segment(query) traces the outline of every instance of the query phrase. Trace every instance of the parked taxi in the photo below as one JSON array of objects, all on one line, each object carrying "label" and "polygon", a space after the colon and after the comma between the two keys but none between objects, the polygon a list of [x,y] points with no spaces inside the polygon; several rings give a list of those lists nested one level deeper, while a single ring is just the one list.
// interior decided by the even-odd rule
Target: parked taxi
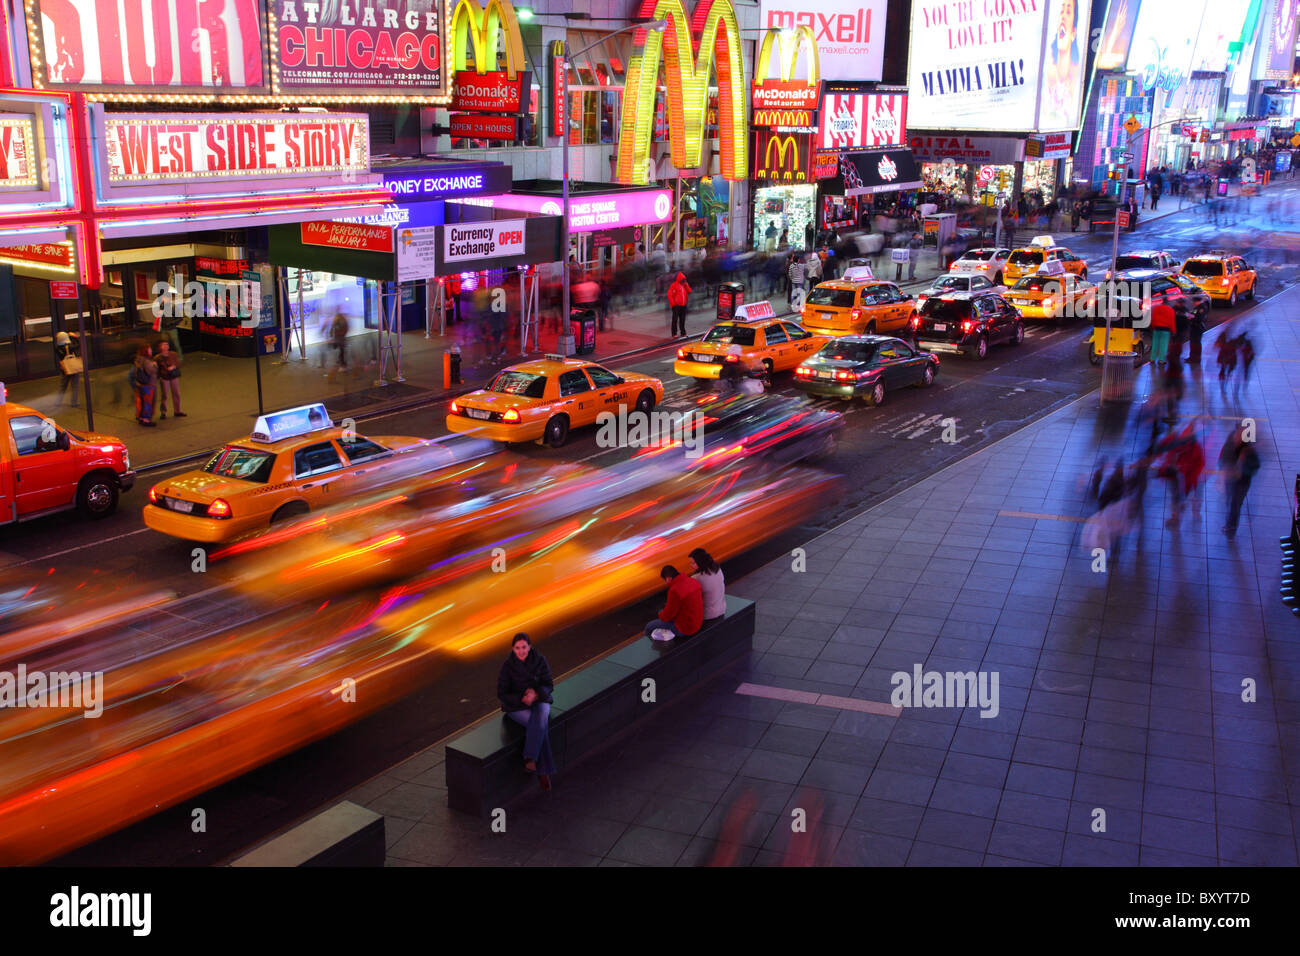
[{"label": "parked taxi", "polygon": [[698,379],[719,379],[726,362],[742,362],[748,367],[764,366],[769,373],[793,369],[828,341],[832,336],[812,332],[793,321],[777,318],[768,302],[743,305],[737,311],[737,320],[716,323],[701,340],[679,348],[673,368],[677,374]]},{"label": "parked taxi", "polygon": [[483,437],[504,442],[537,441],[555,448],[564,444],[572,428],[595,424],[600,412],[617,412],[620,406],[648,413],[663,398],[664,390],[660,379],[636,372],[609,370],[596,363],[549,353],[544,358],[515,365],[498,373],[486,388],[474,391],[452,401],[445,425],[452,432],[474,431]]},{"label": "parked taxi", "polygon": [[1090,317],[1094,313],[1097,296],[1097,285],[1065,271],[1059,261],[1047,264],[1038,272],[1020,279],[1005,294],[1005,298],[1027,319],[1059,320],[1063,318]]},{"label": "parked taxi", "polygon": [[915,299],[901,291],[895,283],[875,280],[869,268],[848,269],[843,278],[819,283],[807,296],[802,314],[802,326],[811,333],[835,336],[883,333],[905,328],[915,306]]},{"label": "parked taxi", "polygon": [[1074,254],[1067,248],[1056,245],[1052,236],[1039,236],[1034,238],[1030,246],[1014,250],[1008,259],[1003,269],[1004,283],[1011,286],[1020,279],[1037,271],[1047,263],[1060,262],[1063,269],[1086,280],[1088,274],[1086,261]]},{"label": "parked taxi", "polygon": [[169,536],[198,542],[225,542],[266,529],[269,525],[311,512],[366,488],[401,451],[428,444],[420,438],[397,436],[367,438],[334,425],[322,403],[258,417],[252,433],[219,449],[203,467],[161,481],[150,488],[143,514],[146,526]]},{"label": "parked taxi", "polygon": [[1258,273],[1240,256],[1218,253],[1190,257],[1184,261],[1180,270],[1183,275],[1209,295],[1212,300],[1225,303],[1229,306],[1235,306],[1239,297],[1254,299]]}]

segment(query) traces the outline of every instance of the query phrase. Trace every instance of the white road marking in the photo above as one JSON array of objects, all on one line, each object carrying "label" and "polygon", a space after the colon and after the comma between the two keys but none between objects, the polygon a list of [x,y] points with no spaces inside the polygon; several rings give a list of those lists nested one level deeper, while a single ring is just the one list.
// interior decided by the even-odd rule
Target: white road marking
[{"label": "white road marking", "polygon": [[99,546],[153,530],[147,527],[128,532],[107,539],[103,539],[35,558],[21,561],[11,567],[43,562],[55,558],[76,552],[87,548]]}]

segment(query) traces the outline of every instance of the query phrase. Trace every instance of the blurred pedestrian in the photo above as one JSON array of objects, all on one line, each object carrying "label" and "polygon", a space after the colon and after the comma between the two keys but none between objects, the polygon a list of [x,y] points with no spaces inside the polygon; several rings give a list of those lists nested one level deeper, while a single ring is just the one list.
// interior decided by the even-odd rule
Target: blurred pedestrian
[{"label": "blurred pedestrian", "polygon": [[909,250],[908,263],[908,281],[914,280],[917,263],[920,257],[923,244],[923,240],[920,232],[914,232],[906,245]]},{"label": "blurred pedestrian", "polygon": [[675,280],[668,290],[667,299],[672,315],[671,337],[686,336],[686,316],[691,288],[687,281],[684,273],[678,272]]},{"label": "blurred pedestrian", "polygon": [[528,773],[537,772],[540,787],[544,790],[551,789],[550,776],[556,771],[549,741],[549,715],[553,697],[554,680],[548,662],[532,645],[527,633],[515,634],[509,655],[498,672],[497,695],[503,711],[509,719],[525,727],[524,768]]},{"label": "blurred pedestrian", "polygon": [[1220,468],[1224,475],[1225,488],[1229,501],[1229,510],[1223,532],[1230,537],[1234,536],[1238,526],[1241,509],[1253,478],[1260,467],[1260,459],[1252,441],[1245,441],[1245,425],[1239,425],[1226,439],[1219,456]]},{"label": "blurred pedestrian", "polygon": [[84,367],[80,354],[78,341],[66,331],[59,331],[55,338],[55,358],[61,374],[59,403],[61,407],[70,392],[71,398],[71,406],[79,407],[79,396],[78,387]]},{"label": "blurred pedestrian", "polygon": [[819,251],[815,250],[806,255],[806,270],[808,285],[814,287],[823,279],[823,263]]},{"label": "blurred pedestrian", "polygon": [[1188,364],[1200,366],[1202,351],[1202,339],[1205,329],[1205,315],[1198,309],[1193,308],[1188,321]]},{"label": "blurred pedestrian", "polygon": [[798,255],[793,254],[789,256],[787,271],[788,284],[787,301],[793,308],[796,304],[796,296],[798,299],[798,307],[802,307],[804,295],[805,269],[803,262]]},{"label": "blurred pedestrian", "polygon": [[1235,371],[1237,363],[1237,342],[1233,337],[1227,334],[1227,329],[1222,333],[1216,344],[1217,356],[1216,360],[1219,367],[1218,379],[1224,383]]},{"label": "blurred pedestrian", "polygon": [[181,409],[179,386],[179,378],[181,374],[181,357],[170,350],[170,344],[166,339],[157,343],[157,359],[159,382],[159,395],[160,419],[167,418],[167,400],[170,393],[175,418],[188,417]]},{"label": "blurred pedestrian", "polygon": [[136,417],[138,424],[148,427],[157,426],[153,420],[155,395],[158,381],[158,368],[149,345],[143,343],[138,349],[133,364],[133,386],[135,395]]},{"label": "blurred pedestrian", "polygon": [[1109,476],[1100,486],[1097,496],[1098,511],[1101,511],[1122,498],[1125,485],[1125,468],[1122,461],[1117,461],[1114,468]]},{"label": "blurred pedestrian", "polygon": [[[347,341],[349,330],[349,323],[347,318],[340,309],[333,317],[330,328],[330,341],[332,346],[337,352],[337,369],[346,370],[348,366],[347,351]],[[331,372],[331,376],[335,373]]]},{"label": "blurred pedestrian", "polygon": [[1152,329],[1152,342],[1151,361],[1156,365],[1161,365],[1166,361],[1167,357],[1169,341],[1176,328],[1176,320],[1174,312],[1171,306],[1164,302],[1159,302],[1151,307],[1150,325]]}]

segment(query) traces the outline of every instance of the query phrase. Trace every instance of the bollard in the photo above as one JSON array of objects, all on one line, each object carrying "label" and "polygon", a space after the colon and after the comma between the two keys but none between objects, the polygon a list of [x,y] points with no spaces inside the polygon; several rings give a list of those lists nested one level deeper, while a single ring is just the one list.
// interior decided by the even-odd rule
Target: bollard
[{"label": "bollard", "polygon": [[450,351],[450,373],[453,384],[462,384],[463,382],[461,375],[461,350],[459,345],[453,344]]}]

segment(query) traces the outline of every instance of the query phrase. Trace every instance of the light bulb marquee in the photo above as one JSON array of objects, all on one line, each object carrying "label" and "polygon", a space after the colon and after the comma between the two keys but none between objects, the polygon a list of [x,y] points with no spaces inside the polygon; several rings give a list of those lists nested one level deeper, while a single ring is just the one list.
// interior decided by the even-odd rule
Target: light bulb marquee
[{"label": "light bulb marquee", "polygon": [[722,178],[736,182],[748,178],[747,141],[748,112],[741,41],[737,17],[729,0],[699,0],[689,23],[681,0],[643,0],[635,17],[667,20],[668,26],[663,34],[641,28],[635,31],[624,96],[616,178],[625,184],[645,184],[649,181],[650,145],[660,64],[664,67],[672,163],[681,170],[701,167],[707,115],[711,71],[716,73],[718,90],[718,134]]}]

